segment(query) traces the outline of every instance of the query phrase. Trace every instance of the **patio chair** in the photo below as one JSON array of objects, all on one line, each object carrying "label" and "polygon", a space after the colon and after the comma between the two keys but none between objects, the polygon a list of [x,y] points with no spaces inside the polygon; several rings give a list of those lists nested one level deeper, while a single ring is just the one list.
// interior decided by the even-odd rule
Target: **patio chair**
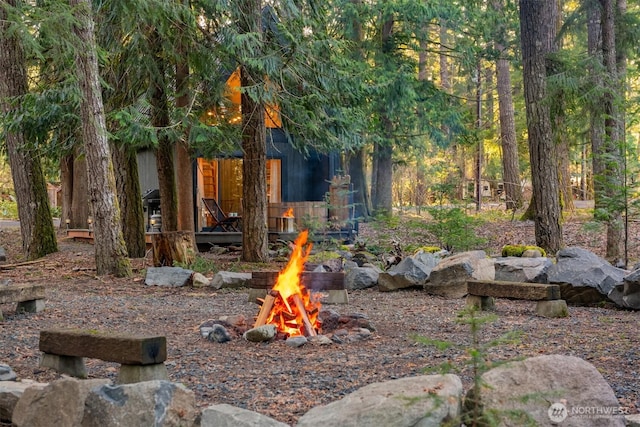
[{"label": "patio chair", "polygon": [[225,213],[214,198],[202,198],[203,204],[211,215],[213,221],[212,225],[208,226],[212,231],[216,231],[216,229],[226,232],[237,232],[241,231],[241,216],[230,216]]}]

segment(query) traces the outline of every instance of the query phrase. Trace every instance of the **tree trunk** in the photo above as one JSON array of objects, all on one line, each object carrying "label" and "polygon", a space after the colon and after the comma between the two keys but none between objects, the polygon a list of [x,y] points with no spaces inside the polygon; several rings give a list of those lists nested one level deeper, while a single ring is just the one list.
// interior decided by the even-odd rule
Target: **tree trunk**
[{"label": "tree trunk", "polygon": [[[595,99],[590,104],[590,127],[589,131],[592,155],[592,172],[594,200],[594,218],[598,220],[599,214],[605,207],[606,192],[602,178],[604,175],[605,166],[604,158],[601,154],[603,149],[604,137],[604,121],[602,113],[602,103]],[[600,71],[600,67],[602,63],[602,42],[601,19],[601,10],[598,3],[589,3],[587,28],[588,38],[588,54],[593,60],[593,65],[588,69],[591,76],[591,83],[594,87],[598,88],[602,87],[602,76]]]},{"label": "tree trunk", "polygon": [[[72,187],[71,223],[69,227],[83,229],[88,227],[88,218],[92,216],[89,198],[88,175],[88,170],[86,157],[84,151],[84,147],[80,144],[76,144],[73,148],[73,178]],[[81,134],[78,139],[81,141]]]},{"label": "tree trunk", "polygon": [[[496,68],[497,90],[498,94],[499,110],[500,131],[502,152],[503,180],[506,204],[506,209],[514,211],[522,207],[523,201],[522,189],[520,183],[520,174],[517,141],[516,139],[515,116],[512,97],[512,89],[510,75],[509,63],[507,59],[501,57],[497,61]],[[500,51],[504,50],[502,46],[497,43],[496,48]]]},{"label": "tree trunk", "polygon": [[484,146],[481,131],[483,127],[482,110],[482,82],[480,60],[479,58],[476,70],[477,81],[476,82],[476,125],[477,133],[476,150],[474,170],[474,176],[476,184],[476,192],[475,196],[476,206],[476,211],[480,211],[482,206],[482,172],[483,168]]},{"label": "tree trunk", "polygon": [[142,203],[139,179],[137,157],[135,151],[125,146],[113,147],[112,156],[114,168],[118,199],[121,210],[121,220],[123,228],[123,236],[129,257],[134,258],[141,258],[145,256],[146,252],[146,247],[144,223],[144,211]]},{"label": "tree trunk", "polygon": [[[504,186],[505,203],[507,210],[514,211],[522,207],[522,188],[520,184],[520,163],[518,157],[518,143],[516,139],[516,128],[511,83],[511,72],[509,68],[509,60],[503,55],[505,47],[499,40],[506,38],[506,30],[502,24],[498,29],[497,41],[495,43],[495,49],[501,54],[496,63],[496,82],[498,94],[498,103],[500,126],[500,138],[502,150],[502,182]],[[503,0],[492,0],[491,6],[495,12],[500,13],[504,7]]]},{"label": "tree trunk", "polygon": [[153,265],[157,267],[164,266],[174,266],[175,263],[178,263],[187,265],[192,264],[195,258],[195,253],[194,249],[196,246],[194,233],[187,231],[174,231],[170,232],[153,233],[151,243],[152,243]]},{"label": "tree trunk", "polygon": [[[554,135],[558,165],[559,186],[561,198],[561,209],[572,212],[575,208],[571,184],[570,161],[570,142],[566,130],[566,120],[565,95],[563,89],[558,89],[552,102],[551,103],[552,107],[551,116],[553,117],[552,124],[552,131]],[[548,61],[547,74],[558,74],[562,72],[557,61],[550,59]],[[555,38],[554,51],[562,50],[563,46],[563,41],[561,37]],[[561,15],[559,12],[556,16],[556,34],[562,29],[562,20]],[[561,10],[563,0],[556,0],[558,9]]]},{"label": "tree trunk", "polygon": [[[371,205],[365,172],[366,151],[364,147],[360,147],[354,152],[348,154],[348,174],[350,175],[353,189],[354,217],[366,221],[371,215]],[[363,42],[362,25],[358,18],[351,21],[351,34],[350,39],[353,41],[356,48],[353,54],[353,60],[358,61],[363,61],[363,54],[361,46]],[[352,4],[357,7],[363,2],[360,0],[351,0]]]},{"label": "tree trunk", "polygon": [[66,229],[71,227],[70,221],[71,221],[72,194],[73,186],[73,155],[63,155],[60,159],[60,169],[61,201],[62,204],[61,209],[61,222],[60,226]]},{"label": "tree trunk", "polygon": [[365,168],[364,162],[366,153],[364,148],[361,148],[353,153],[349,154],[348,167],[348,172],[351,178],[353,186],[353,193],[354,213],[355,217],[366,221],[371,216],[370,206],[370,202],[366,183]]},{"label": "tree trunk", "polygon": [[385,138],[387,142],[382,144],[377,144],[377,150],[375,154],[377,161],[376,196],[376,203],[374,208],[375,214],[392,215],[392,192],[393,172],[392,155],[393,151],[391,146],[392,130],[390,129],[392,126],[390,120],[383,116],[383,121],[385,129]]},{"label": "tree trunk", "polygon": [[616,264],[623,260],[624,226],[622,220],[622,214],[624,207],[624,192],[622,174],[622,143],[619,130],[620,111],[617,106],[617,97],[621,96],[621,85],[618,77],[617,66],[615,32],[615,23],[616,5],[614,0],[600,0],[602,7],[602,41],[603,63],[605,71],[605,85],[606,89],[603,97],[605,136],[602,154],[606,157],[605,164],[604,177],[606,190],[609,198],[607,205],[607,252],[606,256]]},{"label": "tree trunk", "polygon": [[156,129],[158,136],[158,145],[155,152],[160,196],[160,209],[162,217],[162,231],[176,231],[178,226],[177,213],[177,193],[175,181],[175,171],[174,156],[175,146],[167,131],[170,124],[169,106],[167,94],[168,84],[165,77],[167,68],[166,59],[163,55],[162,48],[162,40],[157,31],[153,30],[150,36],[149,45],[154,47],[153,58],[155,65],[155,72],[150,77],[150,89],[151,119],[152,124]]},{"label": "tree trunk", "polygon": [[[624,241],[623,252],[624,257],[620,263],[626,267],[628,264],[628,253],[629,233],[628,220],[629,222],[628,207],[627,159],[626,158],[627,154],[626,129],[626,109],[620,108],[618,116],[618,137],[621,144],[621,157],[623,155],[624,167],[621,172],[621,176],[623,192],[622,196],[624,205],[620,207],[624,214],[624,232],[622,237]],[[622,101],[622,105],[626,105],[626,95],[628,91],[628,85],[626,79],[627,61],[626,48],[619,48],[616,44],[616,58],[619,87],[619,95]],[[618,17],[624,17],[627,12],[627,0],[617,0],[617,9]]]},{"label": "tree trunk", "polygon": [[[243,131],[242,137],[243,159],[243,197],[242,201],[243,213],[243,236],[242,257],[243,261],[252,262],[268,262],[267,196],[266,179],[266,133],[264,116],[265,112],[264,106],[253,99],[244,91],[241,96],[242,119]],[[241,0],[239,9],[242,13],[239,18],[241,32],[262,35],[261,0]],[[244,63],[241,67],[241,87],[249,88],[262,84],[263,76],[258,72]]]},{"label": "tree trunk", "polygon": [[[5,140],[17,201],[23,252],[27,259],[34,259],[57,251],[57,241],[51,215],[46,185],[38,152],[32,146],[30,150],[25,135],[20,132],[7,132]],[[16,7],[18,1],[10,0],[0,7],[0,69],[0,110],[4,113],[11,111],[12,107],[10,98],[27,94],[27,72],[23,48],[7,16],[7,6]]]},{"label": "tree trunk", "polygon": [[[177,198],[178,213],[177,226],[178,230],[195,232],[194,201],[193,168],[193,161],[188,142],[188,130],[185,130],[185,134],[181,141],[176,144],[176,176]],[[181,44],[181,53],[182,59],[176,66],[176,87],[177,91],[176,106],[179,110],[183,110],[185,115],[189,105],[189,89],[188,85],[189,71],[187,49]],[[179,28],[184,32],[184,28]]]},{"label": "tree trunk", "polygon": [[526,113],[528,130],[533,192],[532,202],[534,203],[536,244],[552,255],[563,247],[557,167],[554,150],[550,111],[547,101],[546,76],[547,55],[552,52],[555,35],[555,18],[557,11],[557,2],[541,2],[534,0],[520,0],[520,19]]},{"label": "tree trunk", "polygon": [[[380,111],[381,130],[383,137],[383,142],[376,144],[376,149],[374,153],[376,164],[374,212],[386,215],[391,215],[393,202],[392,192],[393,174],[392,153],[393,135],[394,131],[393,124],[385,107],[382,107],[382,111]],[[382,26],[382,52],[384,57],[391,56],[393,48],[392,35],[394,23],[393,17],[387,17]]]},{"label": "tree trunk", "polygon": [[94,31],[94,24],[91,14],[91,5],[88,0],[70,0],[71,6],[75,7],[77,23],[73,30],[82,44],[76,55],[77,76],[82,94],[80,105],[80,114],[87,164],[90,169],[88,176],[89,195],[94,219],[94,232],[96,267],[98,275],[112,274],[121,277],[129,276],[132,272],[123,237],[115,180],[108,141],[99,76]]}]

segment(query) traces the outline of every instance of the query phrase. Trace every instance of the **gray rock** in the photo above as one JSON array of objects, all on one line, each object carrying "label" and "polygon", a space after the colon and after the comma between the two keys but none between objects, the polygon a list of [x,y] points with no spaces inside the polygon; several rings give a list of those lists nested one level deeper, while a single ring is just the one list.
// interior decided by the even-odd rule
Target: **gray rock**
[{"label": "gray rock", "polygon": [[327,336],[322,334],[322,335],[313,336],[308,338],[309,343],[313,344],[314,345],[322,345],[320,346],[327,345],[332,345],[333,341]]},{"label": "gray rock", "polygon": [[243,273],[235,272],[221,271],[217,273],[216,272],[209,285],[216,289],[226,288],[230,288],[235,289],[243,287],[247,287],[252,277],[252,273]]},{"label": "gray rock", "polygon": [[346,290],[353,290],[370,288],[376,286],[381,270],[373,265],[365,265],[361,267],[356,266],[352,263],[347,263],[345,266],[345,273],[344,282]]},{"label": "gray rock", "polygon": [[445,257],[450,255],[449,251],[444,250],[434,253],[426,252],[422,250],[419,250],[411,257],[425,265],[431,270]]},{"label": "gray rock", "polygon": [[225,327],[219,324],[213,324],[207,334],[207,339],[212,342],[223,343],[231,341],[231,336]]},{"label": "gray rock", "polygon": [[0,246],[0,262],[5,262],[7,260],[6,255],[5,249],[4,248]]},{"label": "gray rock", "polygon": [[562,298],[568,302],[585,304],[603,301],[608,299],[623,307],[622,293],[616,288],[623,284],[623,279],[629,272],[613,266],[604,259],[584,249],[576,247],[570,247],[560,250],[556,255],[556,263],[549,268],[547,272],[548,282],[560,285]]},{"label": "gray rock", "polygon": [[145,280],[145,284],[151,286],[181,287],[190,283],[191,278],[193,271],[177,267],[149,267],[147,270]]},{"label": "gray rock", "polygon": [[[495,259],[495,280],[500,281],[522,282],[543,283],[547,283],[547,271],[553,264],[547,257],[502,257]],[[539,254],[539,250],[534,252]]]},{"label": "gray rock", "polygon": [[458,418],[460,414],[461,400],[463,390],[460,378],[454,375],[448,374],[411,377],[368,385],[348,395],[342,399],[323,406],[314,407],[299,419],[296,427],[361,427],[368,426],[403,427],[432,427],[440,426]]},{"label": "gray rock", "polygon": [[202,287],[209,286],[210,282],[210,281],[207,277],[200,273],[196,272],[194,272],[192,276],[192,285],[195,287]]},{"label": "gray rock", "polygon": [[[622,294],[621,298],[624,307],[633,309],[640,310],[640,270],[635,270],[623,278],[623,283],[621,292]],[[618,291],[620,291],[620,287],[617,287]]]},{"label": "gray rock", "polygon": [[66,377],[55,381],[43,387],[30,387],[26,389],[15,406],[13,413],[12,422],[15,427],[47,427],[51,426],[68,427],[74,427],[82,425],[85,402],[92,389],[110,382],[106,379],[79,380],[74,378]]},{"label": "gray rock", "polygon": [[[543,426],[560,425],[568,427],[624,426],[624,416],[612,416],[610,411],[607,415],[600,416],[584,411],[601,410],[619,411],[619,403],[612,389],[593,365],[577,357],[558,355],[546,355],[527,359],[523,361],[511,362],[488,371],[481,376],[480,401],[486,411],[497,417],[496,424],[503,426],[539,425]],[[468,399],[474,398],[471,392],[467,394]],[[467,404],[464,411],[469,411]]]},{"label": "gray rock", "polygon": [[418,286],[422,287],[426,283],[433,268],[413,257],[408,257],[403,259],[400,263],[392,267],[386,272],[380,273],[377,284],[380,291],[391,291]]},{"label": "gray rock", "polygon": [[195,395],[182,384],[158,380],[120,385],[104,385],[92,389],[86,399],[82,427],[154,426],[173,427],[189,427],[194,426],[198,415],[195,402]]},{"label": "gray rock", "polygon": [[268,324],[247,330],[243,335],[243,338],[248,341],[253,342],[264,342],[272,340],[276,336],[277,332],[276,325]]},{"label": "gray rock", "polygon": [[285,345],[294,348],[302,347],[304,345],[308,342],[307,338],[303,336],[293,336],[295,337],[290,337],[285,341]]},{"label": "gray rock", "polygon": [[207,407],[202,412],[201,422],[200,427],[289,427],[288,425],[261,414],[251,411],[226,404],[219,404]]},{"label": "gray rock", "polygon": [[14,381],[18,378],[16,374],[9,365],[4,364],[0,364],[0,381]]},{"label": "gray rock", "polygon": [[30,387],[40,388],[40,389],[45,387],[49,384],[43,383],[38,383],[30,380],[16,381],[10,380],[12,381],[0,381],[0,423],[5,423],[10,425],[15,407],[18,401],[22,396],[25,390]]},{"label": "gray rock", "polygon": [[626,427],[640,427],[640,414],[632,414],[630,415],[626,415],[625,418],[626,423]]},{"label": "gray rock", "polygon": [[485,280],[495,280],[495,273],[494,260],[488,257],[484,251],[479,250],[459,253],[442,259],[432,270],[428,281],[423,287],[428,293],[449,298],[459,298],[464,297],[467,293],[467,287],[466,283],[468,279]]}]

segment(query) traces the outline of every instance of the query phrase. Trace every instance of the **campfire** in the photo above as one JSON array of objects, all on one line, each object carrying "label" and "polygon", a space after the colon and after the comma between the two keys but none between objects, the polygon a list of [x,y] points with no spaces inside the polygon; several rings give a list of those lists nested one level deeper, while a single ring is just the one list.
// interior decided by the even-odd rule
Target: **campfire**
[{"label": "campfire", "polygon": [[270,324],[275,325],[279,333],[289,336],[316,336],[321,324],[318,317],[321,305],[319,300],[312,298],[311,294],[301,282],[301,275],[304,269],[304,265],[308,257],[312,247],[311,243],[307,244],[308,231],[306,230],[299,234],[293,245],[293,251],[287,265],[280,273],[275,284],[270,292],[264,299],[254,327]]}]

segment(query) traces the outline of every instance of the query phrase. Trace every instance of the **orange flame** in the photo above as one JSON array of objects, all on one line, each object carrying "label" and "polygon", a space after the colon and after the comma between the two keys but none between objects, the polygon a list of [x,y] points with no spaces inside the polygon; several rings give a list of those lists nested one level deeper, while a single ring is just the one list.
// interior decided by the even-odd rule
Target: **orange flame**
[{"label": "orange flame", "polygon": [[288,210],[283,213],[282,217],[292,218],[294,217],[293,208],[288,208]]},{"label": "orange flame", "polygon": [[278,292],[280,297],[276,300],[266,321],[267,324],[274,324],[279,331],[291,336],[298,336],[305,335],[305,328],[303,316],[294,300],[296,294],[302,300],[306,314],[312,326],[318,331],[320,324],[318,316],[321,305],[319,301],[312,299],[310,294],[301,282],[301,275],[304,269],[304,265],[310,253],[312,246],[311,242],[306,246],[308,234],[307,229],[299,234],[294,243],[293,251],[286,267],[280,272],[273,290]]}]

